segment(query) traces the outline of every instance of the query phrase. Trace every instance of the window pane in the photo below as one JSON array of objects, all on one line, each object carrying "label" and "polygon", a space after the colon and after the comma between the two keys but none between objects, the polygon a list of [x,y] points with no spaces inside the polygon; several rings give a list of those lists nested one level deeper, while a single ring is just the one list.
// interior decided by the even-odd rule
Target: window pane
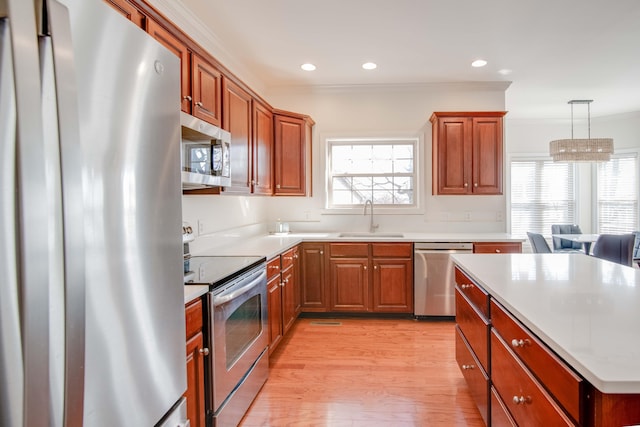
[{"label": "window pane", "polygon": [[[328,177],[330,184],[329,205],[349,205],[356,206],[361,205],[370,198],[375,204],[390,205],[415,205],[414,195],[415,179],[415,174],[414,156],[416,140],[362,141],[328,140],[330,172]],[[350,197],[346,196],[347,191],[351,193]]]}]

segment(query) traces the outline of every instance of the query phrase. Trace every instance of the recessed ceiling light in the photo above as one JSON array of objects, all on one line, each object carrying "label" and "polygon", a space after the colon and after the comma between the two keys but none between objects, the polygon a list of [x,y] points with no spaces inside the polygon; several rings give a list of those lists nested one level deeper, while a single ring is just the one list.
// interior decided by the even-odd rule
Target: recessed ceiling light
[{"label": "recessed ceiling light", "polygon": [[366,70],[372,70],[377,68],[377,64],[376,64],[372,62],[368,62],[363,64],[362,63],[362,68]]},{"label": "recessed ceiling light", "polygon": [[504,75],[508,75],[512,73],[512,70],[510,69],[502,69],[498,71],[499,74]]},{"label": "recessed ceiling light", "polygon": [[314,64],[308,63],[306,63],[301,65],[301,69],[302,69],[306,71],[313,71],[317,68],[316,67]]},{"label": "recessed ceiling light", "polygon": [[488,64],[486,60],[479,59],[474,61],[473,60],[472,65],[471,63],[472,67],[482,67]]}]

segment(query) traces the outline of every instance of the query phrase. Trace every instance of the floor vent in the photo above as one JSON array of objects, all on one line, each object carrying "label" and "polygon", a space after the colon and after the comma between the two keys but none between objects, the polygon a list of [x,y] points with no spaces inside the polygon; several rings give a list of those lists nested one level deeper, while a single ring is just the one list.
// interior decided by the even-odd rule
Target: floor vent
[{"label": "floor vent", "polygon": [[341,326],[342,324],[341,322],[335,321],[311,321],[310,323],[311,325],[322,326]]}]

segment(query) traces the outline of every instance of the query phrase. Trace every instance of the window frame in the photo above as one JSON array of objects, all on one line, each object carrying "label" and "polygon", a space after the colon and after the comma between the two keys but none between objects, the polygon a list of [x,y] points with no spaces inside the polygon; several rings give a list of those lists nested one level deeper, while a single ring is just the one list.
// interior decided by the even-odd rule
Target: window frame
[{"label": "window frame", "polygon": [[[332,163],[331,150],[334,145],[351,145],[355,144],[370,145],[387,145],[395,143],[409,144],[413,145],[413,204],[375,204],[376,213],[399,214],[422,214],[421,201],[421,195],[424,183],[421,182],[423,163],[421,152],[421,147],[423,143],[423,137],[416,135],[395,135],[389,136],[377,136],[373,137],[353,136],[327,136],[323,138],[325,155],[323,160],[325,164],[324,188],[325,192],[323,213],[328,214],[361,214],[364,204],[350,205],[334,205],[332,199]],[[402,174],[402,176],[411,176],[411,174]]]}]

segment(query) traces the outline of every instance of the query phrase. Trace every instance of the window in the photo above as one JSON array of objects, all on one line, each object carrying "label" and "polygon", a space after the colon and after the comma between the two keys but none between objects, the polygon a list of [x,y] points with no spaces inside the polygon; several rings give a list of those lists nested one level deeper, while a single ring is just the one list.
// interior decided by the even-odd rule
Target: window
[{"label": "window", "polygon": [[415,159],[417,139],[327,139],[328,157],[328,199],[327,204],[329,208],[345,208],[363,205],[368,198],[376,205],[399,207],[416,207],[415,190]]},{"label": "window", "polygon": [[547,235],[551,234],[551,225],[559,223],[576,223],[576,206],[574,181],[575,169],[571,163],[555,163],[549,159],[522,158],[511,160],[511,233],[517,236],[526,237],[526,232],[530,231]]},{"label": "window", "polygon": [[596,167],[596,176],[597,184],[596,188],[597,208],[597,233],[626,233],[636,230],[638,226],[638,166],[637,153],[613,155],[610,161],[598,163]]}]

